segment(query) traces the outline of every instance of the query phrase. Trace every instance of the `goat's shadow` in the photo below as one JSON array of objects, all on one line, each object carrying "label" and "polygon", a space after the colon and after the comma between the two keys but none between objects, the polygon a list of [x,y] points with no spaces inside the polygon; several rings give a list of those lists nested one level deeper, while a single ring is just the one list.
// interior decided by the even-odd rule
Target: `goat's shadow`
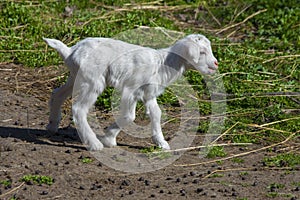
[{"label": "goat's shadow", "polygon": [[0,137],[5,138],[15,138],[24,141],[36,144],[47,145],[58,146],[63,147],[67,147],[79,149],[86,149],[82,144],[80,139],[75,128],[67,127],[68,128],[59,129],[58,133],[49,133],[48,131],[41,129],[17,128],[19,127],[0,127]]},{"label": "goat's shadow", "polygon": [[[48,145],[62,147],[66,147],[84,150],[88,150],[87,149],[82,143],[75,128],[71,127],[68,127],[59,129],[58,133],[50,133],[46,130],[40,129],[20,128],[16,127],[6,127],[0,126],[0,137],[5,138],[13,138],[21,140],[26,142],[43,145]],[[122,146],[134,149],[141,149],[144,147],[140,146],[128,145],[126,144],[118,143],[118,146]]]}]

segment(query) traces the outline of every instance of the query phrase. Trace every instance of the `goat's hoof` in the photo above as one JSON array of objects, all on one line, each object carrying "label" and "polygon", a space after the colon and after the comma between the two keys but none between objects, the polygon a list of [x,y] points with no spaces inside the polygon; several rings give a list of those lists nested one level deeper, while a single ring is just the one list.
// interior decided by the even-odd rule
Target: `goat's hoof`
[{"label": "goat's hoof", "polygon": [[105,147],[109,147],[110,148],[118,145],[117,144],[117,143],[115,138],[113,138],[105,136],[100,136],[99,138],[102,143]]},{"label": "goat's hoof", "polygon": [[152,137],[153,142],[159,147],[163,149],[164,150],[170,150],[170,147],[167,141],[160,137],[154,137],[156,136]]},{"label": "goat's hoof", "polygon": [[156,145],[164,150],[170,150],[170,147],[167,141],[163,140],[159,141],[155,141],[155,143]]},{"label": "goat's hoof", "polygon": [[46,128],[46,130],[50,133],[57,133],[58,131],[58,127],[53,125],[54,124],[48,124]]},{"label": "goat's hoof", "polygon": [[158,146],[164,150],[170,150],[170,146],[169,145],[166,141],[163,141],[159,143]]},{"label": "goat's hoof", "polygon": [[88,150],[93,151],[99,151],[103,149],[104,147],[102,143],[98,140],[96,141],[91,142],[88,146]]}]

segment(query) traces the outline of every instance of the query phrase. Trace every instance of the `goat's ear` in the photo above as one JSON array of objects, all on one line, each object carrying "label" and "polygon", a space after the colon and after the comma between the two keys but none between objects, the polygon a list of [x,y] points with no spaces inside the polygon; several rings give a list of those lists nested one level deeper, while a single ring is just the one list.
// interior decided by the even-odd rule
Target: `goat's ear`
[{"label": "goat's ear", "polygon": [[191,63],[191,64],[195,64],[199,62],[200,55],[200,51],[199,47],[196,43],[191,41],[187,41],[185,44],[186,53],[186,57],[187,61]]},{"label": "goat's ear", "polygon": [[183,58],[188,62],[191,64],[195,64],[198,63],[200,54],[200,52],[199,48],[196,43],[188,40],[182,40],[184,41],[177,42],[172,49],[172,52],[176,54],[182,58]]}]

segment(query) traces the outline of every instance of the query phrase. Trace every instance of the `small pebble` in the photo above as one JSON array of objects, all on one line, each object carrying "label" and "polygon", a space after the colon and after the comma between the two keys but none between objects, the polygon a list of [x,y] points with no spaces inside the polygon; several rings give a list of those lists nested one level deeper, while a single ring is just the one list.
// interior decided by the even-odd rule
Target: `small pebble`
[{"label": "small pebble", "polygon": [[121,185],[125,186],[129,186],[130,184],[128,180],[123,180],[121,184]]},{"label": "small pebble", "polygon": [[137,180],[140,181],[144,181],[144,179],[145,178],[141,177]]},{"label": "small pebble", "polygon": [[213,193],[212,195],[211,193],[211,198],[216,198],[217,196],[217,194]]},{"label": "small pebble", "polygon": [[177,184],[179,182],[181,182],[181,180],[182,179],[178,178],[176,180]]},{"label": "small pebble", "polygon": [[150,181],[149,180],[145,180],[144,182],[146,186],[149,186],[150,185]]},{"label": "small pebble", "polygon": [[197,173],[193,171],[191,172],[190,173],[191,176],[195,176],[196,174]]},{"label": "small pebble", "polygon": [[197,184],[199,183],[199,180],[198,179],[194,179],[192,182],[192,183]]},{"label": "small pebble", "polygon": [[252,186],[257,186],[258,185],[257,182],[253,182]]},{"label": "small pebble", "polygon": [[70,154],[71,152],[69,149],[64,152]]},{"label": "small pebble", "polygon": [[155,194],[151,194],[150,198],[151,196],[151,198],[155,198]]},{"label": "small pebble", "polygon": [[41,195],[47,195],[49,193],[47,191],[43,191],[42,190]]},{"label": "small pebble", "polygon": [[130,192],[129,190],[129,195],[131,195],[135,192],[132,190]]},{"label": "small pebble", "polygon": [[196,192],[199,193],[203,192],[203,189],[201,188],[197,188]]},{"label": "small pebble", "polygon": [[185,196],[186,195],[186,191],[183,189],[180,190],[181,196]]},{"label": "small pebble", "polygon": [[79,187],[80,190],[84,190],[85,188],[82,186]]},{"label": "small pebble", "polygon": [[97,190],[98,189],[96,185],[94,183],[90,189],[91,190]]},{"label": "small pebble", "polygon": [[164,191],[162,190],[160,190],[159,193],[164,193]]}]

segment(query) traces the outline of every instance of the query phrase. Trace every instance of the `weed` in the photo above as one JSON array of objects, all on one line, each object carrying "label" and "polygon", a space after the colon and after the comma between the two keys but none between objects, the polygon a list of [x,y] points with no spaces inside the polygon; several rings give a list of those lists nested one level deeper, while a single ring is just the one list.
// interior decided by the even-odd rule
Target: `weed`
[{"label": "weed", "polygon": [[285,187],[285,185],[283,184],[277,183],[273,183],[271,184],[266,188],[271,189],[272,188],[277,189],[281,189]]},{"label": "weed", "polygon": [[215,173],[210,176],[208,177],[211,178],[215,178],[224,177],[224,174],[221,174]]},{"label": "weed", "polygon": [[232,158],[231,161],[235,163],[244,163],[244,160],[240,158]]},{"label": "weed", "polygon": [[53,178],[48,176],[34,175],[25,175],[19,180],[22,182],[30,183],[28,182],[30,182],[38,184],[45,184],[49,185],[49,186],[53,184],[54,182]]},{"label": "weed", "polygon": [[268,194],[267,192],[267,197],[274,198],[279,196],[279,193],[277,192],[269,192]]},{"label": "weed", "polygon": [[12,182],[10,181],[12,180],[2,180],[1,182],[0,180],[0,185],[3,185],[5,187],[11,187]]},{"label": "weed", "polygon": [[147,147],[140,150],[141,153],[146,154],[149,159],[153,159],[157,158],[163,160],[161,159],[166,159],[171,157],[172,156],[170,152],[164,152],[160,147],[154,146],[150,146],[152,147]]},{"label": "weed", "polygon": [[89,157],[83,157],[82,159],[81,157],[81,162],[85,164],[87,164],[93,162],[93,160]]},{"label": "weed", "polygon": [[291,153],[282,153],[284,154],[280,154],[273,157],[267,157],[263,159],[263,163],[267,166],[272,167],[293,167],[297,165],[300,165],[300,156],[299,154]]},{"label": "weed", "polygon": [[247,172],[240,172],[240,175],[243,176],[249,175],[249,173]]},{"label": "weed", "polygon": [[224,150],[224,148],[223,147],[215,146],[211,148],[210,148],[208,153],[206,157],[209,158],[221,157],[225,157],[227,154]]}]

